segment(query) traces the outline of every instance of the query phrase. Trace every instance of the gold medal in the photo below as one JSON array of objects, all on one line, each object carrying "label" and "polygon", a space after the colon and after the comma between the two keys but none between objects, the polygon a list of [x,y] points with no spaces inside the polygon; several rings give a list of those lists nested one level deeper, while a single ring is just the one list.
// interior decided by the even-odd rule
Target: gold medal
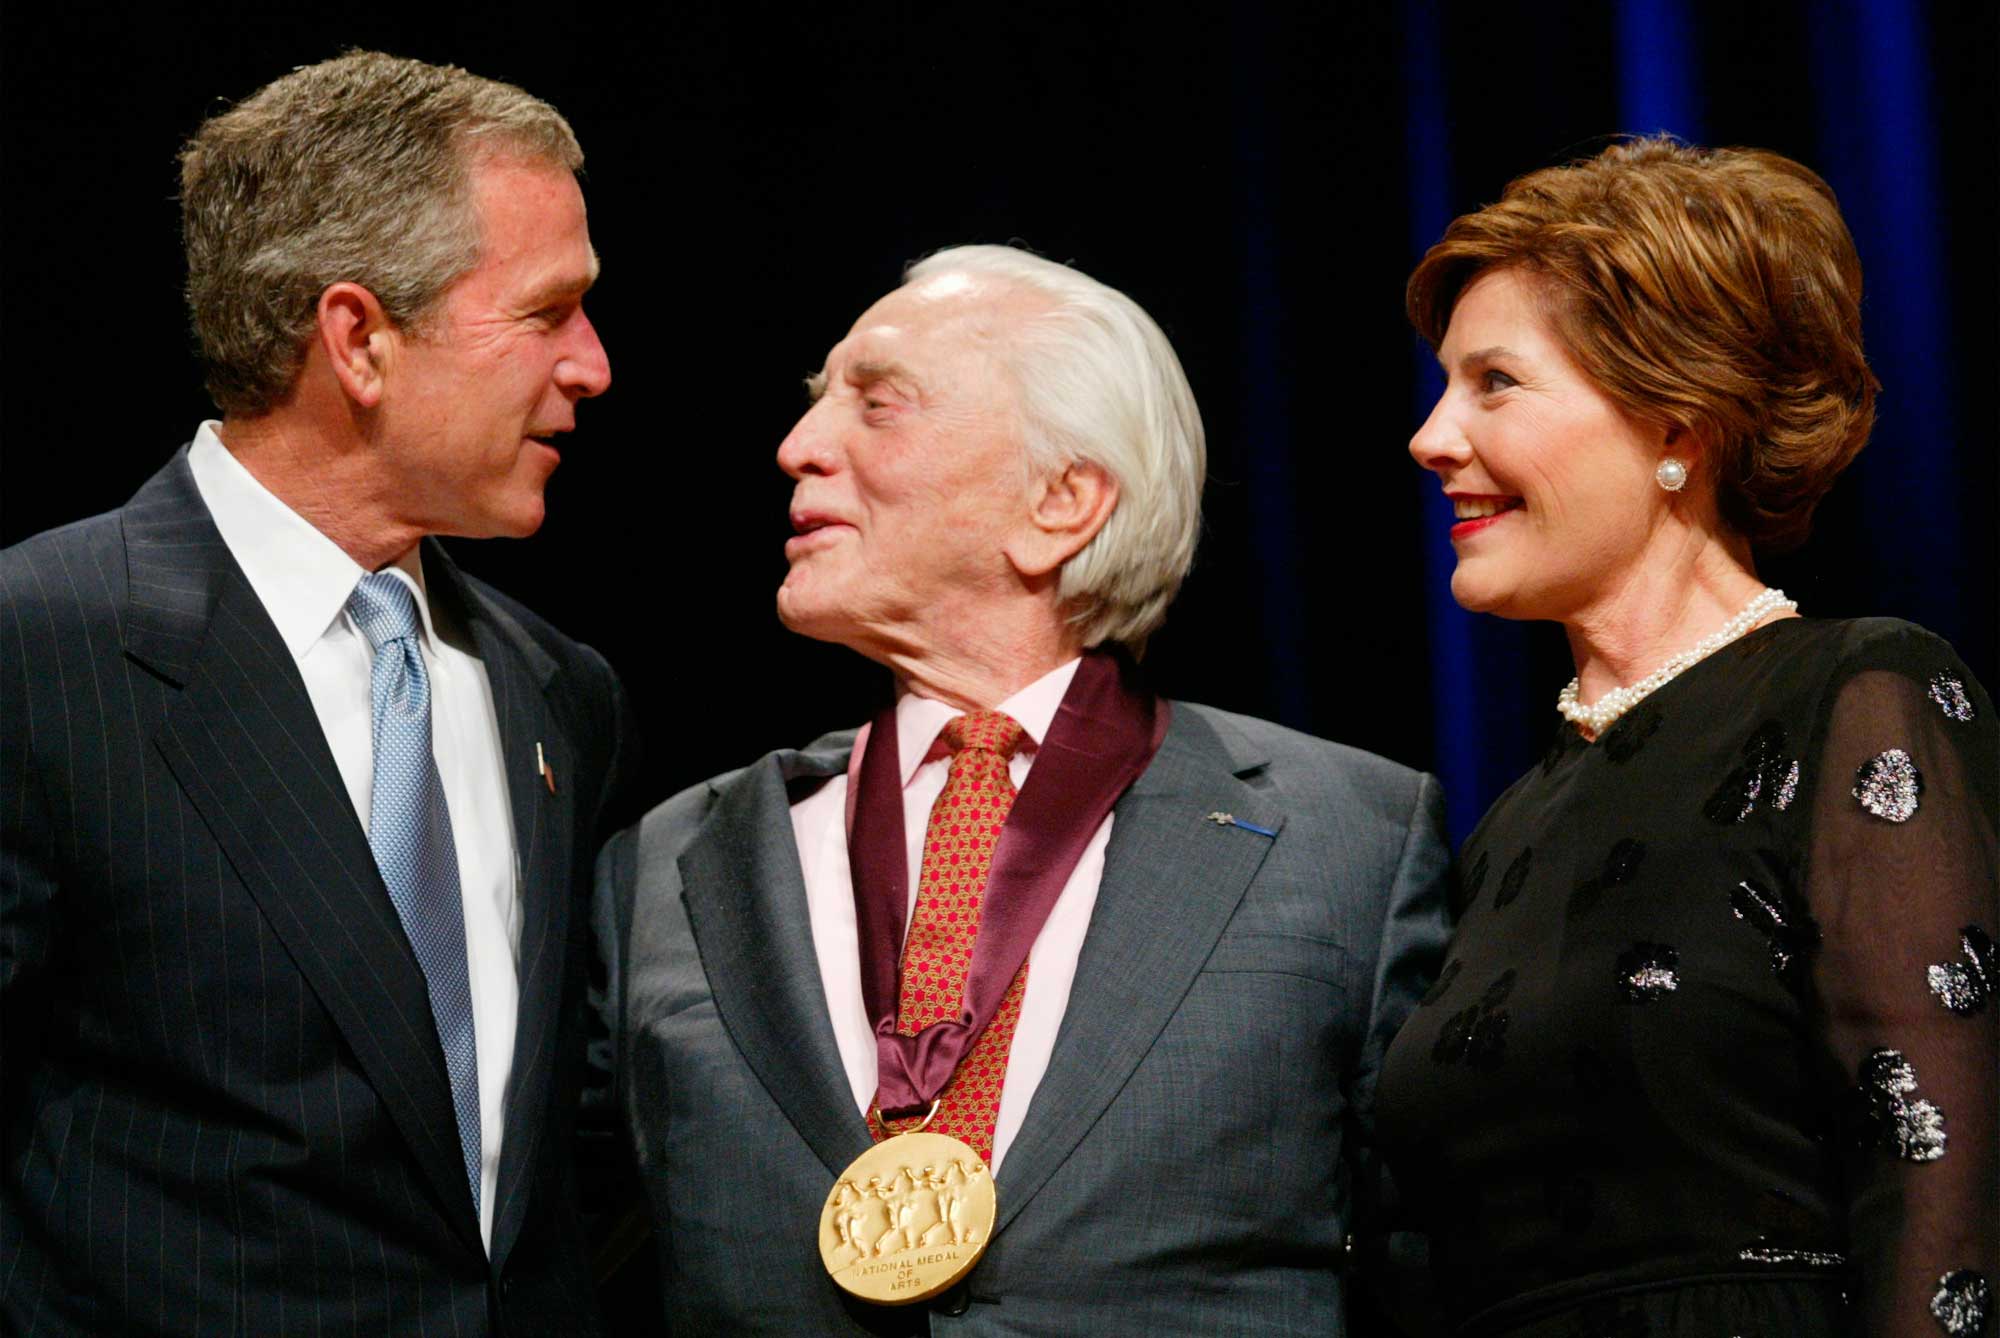
[{"label": "gold medal", "polygon": [[924,1301],[943,1292],[972,1269],[986,1249],[996,1218],[997,1202],[990,1170],[976,1152],[957,1138],[919,1131],[890,1137],[861,1155],[839,1176],[823,1207],[819,1227],[819,1248],[826,1270],[844,1290],[868,1302],[898,1305]]}]

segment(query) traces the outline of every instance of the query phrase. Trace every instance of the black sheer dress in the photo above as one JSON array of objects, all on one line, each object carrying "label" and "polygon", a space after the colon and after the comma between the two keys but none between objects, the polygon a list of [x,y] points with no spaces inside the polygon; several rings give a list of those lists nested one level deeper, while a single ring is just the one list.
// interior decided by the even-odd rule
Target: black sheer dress
[{"label": "black sheer dress", "polygon": [[1546,1338],[1994,1335],[2000,1272],[2000,960],[2000,863],[1995,862],[2000,730],[1991,701],[1944,642],[1904,622],[1784,619],[1757,630],[1673,679],[1590,744],[1564,724],[1545,759],[1495,803],[1462,851],[1462,916],[1441,977],[1389,1050],[1376,1098],[1381,1142],[1417,1225],[1431,1234],[1434,1280],[1459,1334]]}]

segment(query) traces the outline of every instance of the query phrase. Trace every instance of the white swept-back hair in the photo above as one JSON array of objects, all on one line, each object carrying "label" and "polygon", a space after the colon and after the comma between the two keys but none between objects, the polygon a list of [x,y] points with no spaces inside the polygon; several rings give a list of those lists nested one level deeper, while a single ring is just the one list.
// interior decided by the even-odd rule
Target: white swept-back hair
[{"label": "white swept-back hair", "polygon": [[1117,481],[1120,493],[1116,508],[1097,535],[1062,568],[1058,595],[1087,647],[1114,641],[1137,655],[1163,619],[1191,565],[1198,537],[1207,448],[1200,414],[1179,360],[1158,324],[1130,297],[1070,267],[1009,246],[970,245],[948,248],[909,265],[904,278],[911,284],[957,273],[1009,282],[1048,300],[1047,308],[1008,326],[1000,357],[1015,378],[1029,469],[1050,474],[1078,461],[1098,465]]}]

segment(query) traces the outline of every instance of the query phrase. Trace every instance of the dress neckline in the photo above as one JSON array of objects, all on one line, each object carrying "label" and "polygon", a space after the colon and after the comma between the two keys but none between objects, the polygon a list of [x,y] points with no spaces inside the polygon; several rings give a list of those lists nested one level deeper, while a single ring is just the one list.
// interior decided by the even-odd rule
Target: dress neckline
[{"label": "dress neckline", "polygon": [[1635,704],[1595,738],[1585,738],[1567,719],[1559,719],[1560,734],[1574,740],[1585,749],[1593,748],[1617,732],[1623,724],[1648,706],[1655,706],[1664,697],[1670,696],[1678,686],[1701,676],[1705,670],[1729,657],[1740,655],[1741,650],[1765,638],[1772,629],[1788,624],[1804,624],[1812,620],[1801,615],[1776,618],[1748,631],[1687,668]]}]

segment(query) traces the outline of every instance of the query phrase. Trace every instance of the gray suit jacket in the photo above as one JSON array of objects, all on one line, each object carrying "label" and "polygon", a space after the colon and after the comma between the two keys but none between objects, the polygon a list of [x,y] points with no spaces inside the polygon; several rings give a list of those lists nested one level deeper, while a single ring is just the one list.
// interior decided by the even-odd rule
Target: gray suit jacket
[{"label": "gray suit jacket", "polygon": [[[780,752],[672,798],[609,844],[600,860],[596,922],[610,970],[605,1011],[617,1045],[621,1103],[656,1222],[665,1300],[676,1332],[1067,1334],[1340,1334],[1343,1321],[1343,1246],[1358,1185],[1368,1177],[1373,1086],[1385,1048],[1431,976],[1448,933],[1441,793],[1434,780],[1364,753],[1199,705],[1178,704],[1161,751],[1118,804],[1100,891],[1051,1062],[996,1180],[1000,1212],[988,1252],[966,1282],[926,1305],[888,1310],[846,1301],[819,1264],[815,1224],[836,1172],[870,1145],[839,1060],[814,950],[788,808],[793,797],[846,767],[854,735],[829,736],[802,752]],[[1273,837],[1207,820],[1217,810],[1277,833]]]}]

